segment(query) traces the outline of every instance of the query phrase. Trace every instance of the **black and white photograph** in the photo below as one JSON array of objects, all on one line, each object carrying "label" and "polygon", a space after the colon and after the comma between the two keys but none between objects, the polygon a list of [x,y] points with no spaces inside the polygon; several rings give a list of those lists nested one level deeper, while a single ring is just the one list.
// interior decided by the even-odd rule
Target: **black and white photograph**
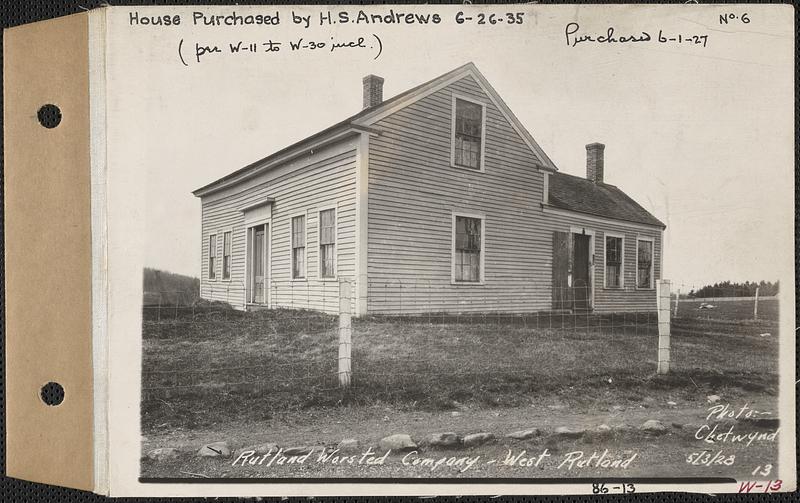
[{"label": "black and white photograph", "polygon": [[[365,492],[434,482],[454,494],[467,494],[473,484],[513,484],[523,493],[548,493],[559,483],[576,485],[560,491],[605,494],[711,486],[714,492],[776,492],[794,488],[794,266],[793,27],[790,6],[547,6],[511,5],[124,7],[107,11],[107,106],[110,422],[126,426],[109,428],[110,484],[157,493],[167,487],[175,494],[248,494],[269,485],[274,494],[300,483],[308,494],[345,483],[362,484]],[[141,390],[122,398],[122,381]]]}]

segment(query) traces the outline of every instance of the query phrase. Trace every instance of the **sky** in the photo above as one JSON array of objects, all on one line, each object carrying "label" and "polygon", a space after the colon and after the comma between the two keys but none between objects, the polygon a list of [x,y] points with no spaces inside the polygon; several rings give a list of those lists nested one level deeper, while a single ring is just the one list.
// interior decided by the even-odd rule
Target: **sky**
[{"label": "sky", "polygon": [[[774,280],[791,273],[794,249],[793,65],[791,11],[750,9],[751,24],[721,25],[714,6],[674,7],[525,6],[474,7],[474,12],[524,11],[523,25],[456,24],[453,15],[467,6],[415,6],[421,11],[439,12],[445,21],[439,26],[349,25],[300,28],[291,23],[291,9],[281,11],[282,25],[249,27],[193,26],[191,11],[247,14],[249,7],[153,8],[114,9],[110,23],[108,80],[109,164],[111,181],[143,176],[141,227],[144,265],[196,277],[200,267],[200,202],[191,191],[361,110],[362,76],[373,73],[385,77],[385,99],[472,60],[563,173],[585,175],[585,144],[597,141],[605,144],[605,180],[618,186],[666,224],[663,276],[689,288],[719,281]],[[573,47],[566,44],[565,26],[577,21],[583,34],[605,34],[610,25],[619,33],[707,34],[707,45],[664,43],[617,44],[583,43]],[[366,39],[374,47],[378,35],[383,52],[372,49],[334,51],[289,51],[288,40]],[[135,10],[141,14],[181,14],[181,26],[129,26],[129,14]],[[227,43],[284,41],[281,52],[227,55]],[[223,47],[223,53],[193,58],[195,44]],[[315,21],[322,7],[301,9]],[[253,7],[251,13],[275,12],[276,8]],[[177,50],[182,39],[182,54],[188,65],[181,63]]]}]

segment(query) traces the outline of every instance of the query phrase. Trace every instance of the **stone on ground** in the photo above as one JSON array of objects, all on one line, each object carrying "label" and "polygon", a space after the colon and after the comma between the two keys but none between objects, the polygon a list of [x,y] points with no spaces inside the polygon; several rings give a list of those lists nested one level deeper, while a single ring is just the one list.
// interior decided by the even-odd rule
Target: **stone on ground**
[{"label": "stone on ground", "polygon": [[464,447],[472,447],[484,444],[488,442],[496,440],[496,438],[494,434],[486,432],[477,433],[464,436],[462,440]]},{"label": "stone on ground", "polygon": [[462,442],[462,438],[457,434],[453,432],[446,432],[442,433],[434,433],[425,438],[424,443],[425,444],[432,447],[454,447],[460,445]]},{"label": "stone on ground", "polygon": [[585,430],[580,428],[575,428],[564,426],[556,428],[555,433],[558,436],[565,438],[580,438],[585,434]]},{"label": "stone on ground", "polygon": [[263,455],[271,453],[273,454],[277,452],[279,448],[278,444],[272,443],[265,443],[257,445],[244,449],[245,450],[254,451],[254,455]]},{"label": "stone on ground", "polygon": [[532,438],[541,435],[541,431],[537,428],[521,430],[507,434],[506,437],[511,439],[518,440],[524,440]]},{"label": "stone on ground", "polygon": [[146,454],[147,459],[154,461],[162,461],[176,459],[179,455],[180,451],[176,448],[168,447],[162,448],[157,448],[150,451]]},{"label": "stone on ground", "polygon": [[662,434],[667,432],[667,428],[664,424],[659,421],[654,419],[650,419],[644,423],[640,426],[640,430],[652,434]]},{"label": "stone on ground", "polygon": [[592,430],[591,430],[593,434],[598,435],[609,435],[612,433],[612,429],[609,425],[605,424],[601,424]]},{"label": "stone on ground", "polygon": [[382,450],[403,451],[416,449],[417,446],[408,434],[394,434],[380,439],[379,446]]},{"label": "stone on ground", "polygon": [[611,427],[606,424],[600,424],[600,425],[592,429],[585,431],[584,435],[584,439],[590,442],[596,440],[600,440],[607,439],[613,436],[613,431]]},{"label": "stone on ground", "polygon": [[360,451],[360,444],[358,440],[354,438],[347,438],[349,439],[344,439],[337,445],[337,449],[342,453],[356,453]]}]

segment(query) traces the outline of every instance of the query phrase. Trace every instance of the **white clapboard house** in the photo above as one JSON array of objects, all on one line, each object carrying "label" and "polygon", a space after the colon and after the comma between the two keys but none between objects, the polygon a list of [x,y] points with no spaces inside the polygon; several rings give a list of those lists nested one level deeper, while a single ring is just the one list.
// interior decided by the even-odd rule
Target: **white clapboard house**
[{"label": "white clapboard house", "polygon": [[526,312],[556,310],[631,311],[654,310],[656,280],[660,278],[664,224],[615,186],[603,182],[603,144],[586,145],[586,178],[561,173],[473,63],[467,64],[384,101],[382,78],[372,75],[363,78],[363,111],[194,191],[202,204],[202,247],[201,294],[203,298],[225,301],[238,308],[287,307],[337,311],[340,281],[351,283],[355,315],[445,312]]}]

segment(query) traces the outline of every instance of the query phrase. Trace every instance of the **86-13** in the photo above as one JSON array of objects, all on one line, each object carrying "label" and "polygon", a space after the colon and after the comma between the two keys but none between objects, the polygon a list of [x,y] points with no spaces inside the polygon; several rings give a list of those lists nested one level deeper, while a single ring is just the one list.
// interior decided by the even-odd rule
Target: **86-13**
[{"label": "86-13", "polygon": [[611,490],[611,492],[627,494],[634,493],[635,491],[635,487],[633,483],[624,483],[618,484],[608,485],[604,483],[592,483],[592,490],[593,494],[608,494]]},{"label": "86-13", "polygon": [[463,24],[466,22],[476,21],[476,24],[486,24],[495,25],[499,23],[504,24],[522,24],[524,19],[524,12],[497,14],[496,13],[488,14],[480,13],[474,16],[467,16],[463,11],[459,11],[455,17],[456,24]]}]

